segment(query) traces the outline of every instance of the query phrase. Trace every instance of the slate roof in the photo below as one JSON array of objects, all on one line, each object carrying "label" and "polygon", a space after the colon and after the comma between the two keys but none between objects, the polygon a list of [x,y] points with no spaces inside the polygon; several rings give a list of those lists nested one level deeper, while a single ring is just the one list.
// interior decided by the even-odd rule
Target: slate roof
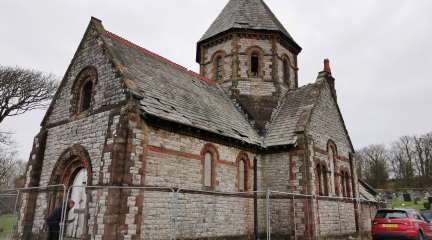
[{"label": "slate roof", "polygon": [[228,3],[199,41],[200,42],[209,38],[232,28],[256,29],[261,30],[273,30],[281,32],[293,41],[294,41],[292,37],[279,21],[268,7],[263,0],[230,0]]},{"label": "slate roof", "polygon": [[372,187],[362,180],[363,179],[358,178],[360,185],[359,183],[359,188],[361,196],[367,199],[368,200],[377,200],[375,196],[378,194]]},{"label": "slate roof", "polygon": [[309,99],[314,86],[314,84],[310,84],[294,90],[290,90],[285,98],[283,103],[274,119],[269,128],[265,137],[264,142],[265,146],[269,147],[274,146],[295,144],[297,141],[297,135],[295,132],[298,122]]},{"label": "slate roof", "polygon": [[135,45],[113,34],[108,32],[108,35],[111,39],[112,46],[121,58],[124,64],[127,69],[123,71],[125,77],[136,82],[144,97],[141,101],[141,108],[145,113],[173,121],[186,124],[191,125],[231,137],[253,144],[261,145],[261,141],[258,135],[235,107],[223,91],[212,81],[204,77],[190,71],[172,62]]}]

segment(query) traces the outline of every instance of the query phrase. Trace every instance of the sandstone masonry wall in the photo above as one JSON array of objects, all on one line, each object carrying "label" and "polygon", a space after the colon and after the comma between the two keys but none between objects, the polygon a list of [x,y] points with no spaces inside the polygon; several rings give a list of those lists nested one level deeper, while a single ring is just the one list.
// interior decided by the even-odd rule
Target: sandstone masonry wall
[{"label": "sandstone masonry wall", "polygon": [[[145,185],[153,186],[176,187],[202,189],[202,175],[201,150],[207,142],[203,140],[164,130],[149,127],[149,132],[148,143],[149,149],[147,157]],[[219,160],[226,162],[216,164],[216,180],[218,184],[215,188],[216,191],[229,192],[234,192],[238,191],[238,168],[236,164],[237,157],[241,152],[245,152],[248,156],[250,160],[250,168],[253,168],[253,157],[256,156],[258,161],[258,188],[263,190],[262,179],[262,164],[259,155],[231,147],[214,143],[212,143],[217,149],[220,155]],[[253,187],[253,170],[249,170],[249,180],[248,185]],[[162,153],[163,149],[172,150],[178,152]],[[150,150],[155,146],[159,150]]]},{"label": "sandstone masonry wall", "polygon": [[351,152],[351,147],[338,113],[336,104],[330,92],[330,88],[328,84],[324,83],[325,85],[321,92],[319,99],[317,100],[317,104],[312,114],[309,128],[308,133],[315,142],[315,147],[317,147],[324,150],[327,149],[327,144],[329,140],[335,141],[336,146],[338,155],[343,157],[349,160],[349,152]]},{"label": "sandstone masonry wall", "polygon": [[249,39],[242,38],[240,39],[239,39],[237,44],[240,46],[239,51],[239,52],[243,53],[244,52],[251,46],[257,46],[261,48],[264,52],[264,54],[267,54],[272,53],[272,45],[270,41],[268,40]]},{"label": "sandstone masonry wall", "polygon": [[[111,160],[109,152],[102,156],[102,151],[105,145],[105,139],[108,131],[109,119],[111,111],[107,111],[92,115],[89,110],[89,115],[85,117],[71,122],[65,123],[49,128],[40,180],[40,186],[46,186],[50,184],[50,180],[54,167],[62,153],[69,147],[75,144],[82,146],[87,150],[91,161],[91,165],[92,179],[88,179],[89,185],[95,185],[99,184],[99,174],[104,174],[103,177],[105,183],[109,182],[109,173],[106,172]],[[111,66],[106,58],[102,48],[102,41],[97,35],[95,29],[90,29],[67,77],[67,81],[63,87],[54,105],[53,111],[49,117],[47,124],[56,124],[61,121],[68,120],[70,116],[71,101],[73,96],[71,89],[74,82],[79,73],[87,66],[92,66],[96,68],[97,72],[97,82],[94,86],[94,94],[93,111],[105,106],[116,104],[125,99],[125,95],[119,79],[116,79]],[[39,193],[37,198],[34,222],[32,231],[37,234],[42,230],[44,226],[48,208],[48,197],[46,193]],[[89,230],[92,231],[94,222],[94,218],[89,218]],[[94,202],[89,202],[90,212],[95,211]],[[118,124],[119,121],[117,117],[112,124]],[[101,165],[101,161],[106,162],[105,166]]]},{"label": "sandstone masonry wall", "polygon": [[69,110],[71,106],[71,101],[73,97],[71,90],[73,84],[79,73],[87,66],[94,66],[97,70],[98,80],[96,85],[93,87],[95,92],[93,110],[99,109],[101,107],[117,103],[120,101],[125,99],[125,95],[119,79],[115,79],[115,75],[110,64],[103,53],[102,44],[102,40],[96,36],[95,30],[90,30],[87,36],[80,52],[70,72],[67,77],[67,81],[55,102],[53,110],[48,120],[48,125],[59,122],[60,121],[69,119],[70,115]]}]

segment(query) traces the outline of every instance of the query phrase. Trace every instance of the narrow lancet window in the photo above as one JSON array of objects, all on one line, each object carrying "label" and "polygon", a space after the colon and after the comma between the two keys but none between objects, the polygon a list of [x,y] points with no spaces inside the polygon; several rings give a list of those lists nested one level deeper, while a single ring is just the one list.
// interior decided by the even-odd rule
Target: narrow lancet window
[{"label": "narrow lancet window", "polygon": [[321,168],[320,164],[317,164],[317,170],[318,186],[318,194],[321,195],[322,195],[322,183],[321,172]]},{"label": "narrow lancet window", "polygon": [[335,195],[336,195],[335,186],[335,180],[334,177],[335,179],[334,171],[335,173],[334,158],[334,154],[333,149],[331,146],[329,151],[330,163],[331,179],[332,194]]},{"label": "narrow lancet window", "polygon": [[345,172],[341,171],[341,181],[342,195],[344,197],[346,197],[345,193],[345,189],[344,185],[345,187],[345,182],[344,173]]},{"label": "narrow lancet window", "polygon": [[242,159],[239,164],[239,189],[241,190],[245,190],[245,175],[244,162]]},{"label": "narrow lancet window", "polygon": [[221,81],[223,76],[222,71],[223,73],[222,69],[223,71],[223,64],[222,57],[219,57],[217,60],[217,81]]},{"label": "narrow lancet window", "polygon": [[289,73],[289,65],[287,60],[284,60],[283,63],[283,73],[284,81],[288,86],[290,85],[289,82],[290,79],[288,78],[290,78]]},{"label": "narrow lancet window", "polygon": [[259,58],[257,53],[253,53],[251,56],[251,72],[252,76],[257,77],[258,75]]},{"label": "narrow lancet window", "polygon": [[205,156],[205,171],[204,175],[205,181],[204,185],[207,187],[211,187],[211,155],[210,153],[206,153]]},{"label": "narrow lancet window", "polygon": [[323,183],[324,190],[324,194],[325,196],[329,196],[328,187],[328,180],[326,168],[327,167],[323,166],[323,179],[324,185]]},{"label": "narrow lancet window", "polygon": [[84,85],[82,92],[82,104],[81,111],[85,111],[90,109],[91,100],[93,84],[91,80]]},{"label": "narrow lancet window", "polygon": [[346,189],[347,197],[350,197],[351,196],[350,191],[349,183],[350,184],[348,173],[347,171],[345,174],[346,175],[346,179],[345,183],[346,185]]}]

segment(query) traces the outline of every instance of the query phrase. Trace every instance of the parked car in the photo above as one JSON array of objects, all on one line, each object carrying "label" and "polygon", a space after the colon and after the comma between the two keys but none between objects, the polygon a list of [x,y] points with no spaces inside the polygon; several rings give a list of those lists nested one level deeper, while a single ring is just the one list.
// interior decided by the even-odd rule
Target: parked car
[{"label": "parked car", "polygon": [[421,215],[422,213],[424,217],[425,216],[428,220],[428,221],[432,221],[432,211],[428,210],[421,210]]},{"label": "parked car", "polygon": [[372,236],[374,240],[389,239],[411,239],[415,240],[432,239],[432,223],[422,214],[413,208],[399,208],[389,209],[387,208],[378,210],[376,215],[372,222]]}]

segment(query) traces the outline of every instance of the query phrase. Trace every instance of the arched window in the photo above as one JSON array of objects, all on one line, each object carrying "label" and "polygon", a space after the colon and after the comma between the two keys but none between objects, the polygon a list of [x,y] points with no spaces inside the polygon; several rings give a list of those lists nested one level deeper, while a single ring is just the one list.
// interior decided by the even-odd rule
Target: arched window
[{"label": "arched window", "polygon": [[254,52],[253,54],[252,52],[251,59],[251,76],[256,77],[258,77],[259,69],[259,57],[258,53]]},{"label": "arched window", "polygon": [[90,109],[93,86],[93,82],[92,81],[88,81],[84,86],[82,90],[82,96],[81,111],[85,111]]},{"label": "arched window", "polygon": [[345,181],[347,197],[348,197],[352,196],[350,194],[350,187],[349,182],[350,184],[348,172],[345,172],[345,179],[346,179]]},{"label": "arched window", "polygon": [[335,181],[334,179],[335,177],[334,172],[335,174],[334,157],[334,152],[332,147],[330,147],[329,150],[330,166],[331,176],[331,180],[332,194],[336,194],[335,187]]},{"label": "arched window", "polygon": [[329,196],[328,187],[328,179],[327,174],[328,174],[326,170],[326,168],[323,164],[322,170],[323,168],[323,180],[324,194],[325,196]]},{"label": "arched window", "polygon": [[246,177],[245,173],[246,173],[245,169],[245,165],[244,160],[241,160],[239,163],[239,190],[246,190],[246,186],[245,181]]},{"label": "arched window", "polygon": [[346,197],[345,189],[344,185],[345,187],[345,180],[344,182],[345,178],[344,175],[344,171],[341,171],[341,180],[342,196],[345,197]]},{"label": "arched window", "polygon": [[318,162],[317,167],[317,172],[318,188],[318,195],[322,195],[322,181],[321,177],[322,178],[321,170],[321,166]]},{"label": "arched window", "polygon": [[223,77],[223,61],[222,57],[218,57],[217,60],[217,81],[221,81]]},{"label": "arched window", "polygon": [[289,86],[290,86],[290,82],[289,69],[289,64],[287,60],[285,59],[284,58],[283,65],[283,75],[284,83],[288,85]]},{"label": "arched window", "polygon": [[97,85],[98,80],[97,75],[97,70],[92,66],[86,66],[77,77],[74,82],[71,89],[71,93],[73,96],[71,103],[70,112],[71,115],[75,114],[79,114],[81,112],[89,110],[92,108],[92,100],[94,100],[93,93],[93,87]]},{"label": "arched window", "polygon": [[205,155],[205,163],[204,180],[204,186],[207,187],[211,187],[212,171],[211,155],[208,151]]}]

